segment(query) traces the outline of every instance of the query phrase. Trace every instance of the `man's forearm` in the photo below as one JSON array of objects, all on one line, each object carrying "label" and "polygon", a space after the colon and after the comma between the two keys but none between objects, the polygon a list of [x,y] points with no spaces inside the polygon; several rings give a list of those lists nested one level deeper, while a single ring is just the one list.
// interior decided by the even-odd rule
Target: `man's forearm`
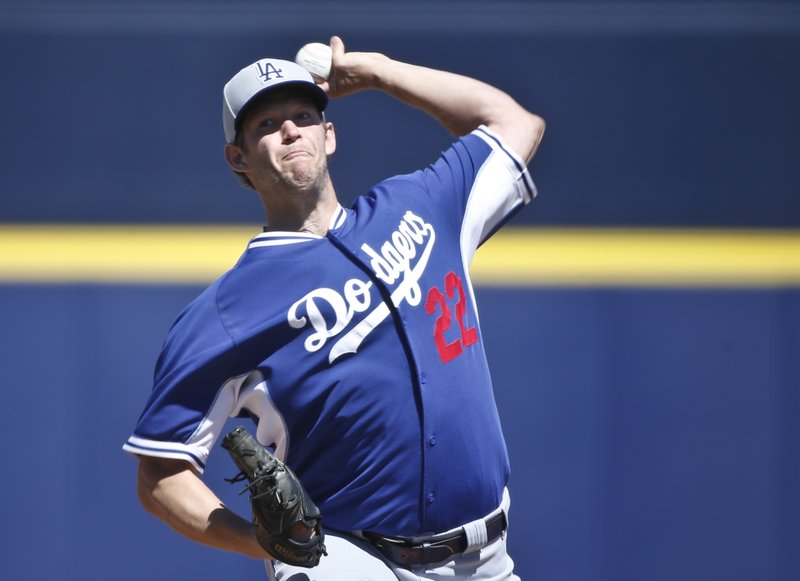
[{"label": "man's forearm", "polygon": [[139,498],[146,509],[181,534],[199,543],[261,559],[270,558],[255,538],[251,524],[228,509],[204,483],[186,462],[141,456],[140,461],[138,479]]},{"label": "man's forearm", "polygon": [[527,162],[533,157],[544,132],[544,121],[524,108],[506,93],[481,81],[457,74],[393,60],[379,53],[346,53],[340,38],[334,36],[331,41],[333,56],[333,67],[330,82],[324,84],[333,98],[366,89],[382,90],[396,98],[431,115],[454,135],[464,135],[484,124],[497,133]]},{"label": "man's forearm", "polygon": [[510,113],[522,114],[523,109],[506,94],[480,81],[453,73],[391,60],[383,61],[376,71],[377,87],[398,99],[429,113],[441,122],[448,130],[457,135],[466,134],[482,123],[489,125],[500,120]]},{"label": "man's forearm", "polygon": [[435,118],[454,135],[465,135],[480,125],[485,125],[499,134],[528,162],[533,156],[544,131],[544,120],[527,111],[506,93],[481,81],[453,73],[390,60],[380,67],[376,76],[380,89],[400,100],[424,111]]}]

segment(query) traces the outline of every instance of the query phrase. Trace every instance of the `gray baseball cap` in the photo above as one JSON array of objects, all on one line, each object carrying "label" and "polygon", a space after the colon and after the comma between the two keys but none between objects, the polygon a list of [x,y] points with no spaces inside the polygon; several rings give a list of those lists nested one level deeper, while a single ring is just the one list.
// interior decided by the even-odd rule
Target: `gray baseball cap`
[{"label": "gray baseball cap", "polygon": [[306,93],[316,104],[320,111],[324,111],[328,102],[328,97],[324,90],[314,82],[310,73],[298,64],[284,60],[264,58],[244,68],[231,78],[224,88],[223,123],[227,143],[233,142],[246,112],[247,106],[258,96],[275,89],[292,87]]}]

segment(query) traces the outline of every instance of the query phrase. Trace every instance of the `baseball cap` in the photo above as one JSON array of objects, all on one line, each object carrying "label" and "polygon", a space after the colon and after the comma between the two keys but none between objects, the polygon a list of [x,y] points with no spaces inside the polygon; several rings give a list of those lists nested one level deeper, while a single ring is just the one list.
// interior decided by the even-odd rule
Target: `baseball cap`
[{"label": "baseball cap", "polygon": [[224,88],[223,123],[227,143],[232,143],[245,115],[247,106],[258,96],[278,88],[295,88],[307,94],[323,112],[328,102],[327,94],[316,84],[308,71],[294,62],[284,60],[264,58],[244,68],[231,78]]}]

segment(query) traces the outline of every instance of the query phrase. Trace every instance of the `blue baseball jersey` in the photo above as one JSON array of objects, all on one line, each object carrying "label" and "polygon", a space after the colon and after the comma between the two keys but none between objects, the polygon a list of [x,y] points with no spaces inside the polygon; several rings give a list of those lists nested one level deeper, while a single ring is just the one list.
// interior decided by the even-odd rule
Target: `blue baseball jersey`
[{"label": "blue baseball jersey", "polygon": [[326,526],[345,531],[368,530],[387,535],[412,535],[445,531],[488,514],[500,504],[509,473],[508,457],[498,417],[468,267],[478,246],[536,194],[523,161],[486,127],[481,127],[457,141],[426,169],[382,181],[348,210],[338,207],[325,236],[294,232],[265,232],[252,239],[238,263],[187,307],[172,326],[156,366],[154,388],[134,432],[123,447],[131,453],[187,460],[201,471],[228,418],[248,416],[256,423],[256,437],[293,468],[324,516]]}]

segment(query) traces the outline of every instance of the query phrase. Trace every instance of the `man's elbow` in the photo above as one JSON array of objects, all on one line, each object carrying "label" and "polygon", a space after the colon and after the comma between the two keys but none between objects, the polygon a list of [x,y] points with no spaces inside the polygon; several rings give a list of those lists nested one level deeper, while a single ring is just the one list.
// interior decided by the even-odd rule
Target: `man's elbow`
[{"label": "man's elbow", "polygon": [[154,515],[158,515],[157,505],[154,495],[154,491],[158,484],[158,480],[155,476],[152,463],[145,460],[145,457],[140,457],[137,475],[137,494],[139,502],[146,511]]},{"label": "man's elbow", "polygon": [[546,123],[544,119],[536,114],[530,113],[529,115],[531,119],[532,126],[532,130],[536,137],[537,142],[541,141],[545,131],[546,127]]},{"label": "man's elbow", "polygon": [[166,494],[168,481],[174,476],[191,469],[190,465],[184,461],[141,455],[139,459],[139,464],[137,474],[137,492],[139,500],[145,510],[156,516],[160,516],[162,512],[162,503],[158,500]]},{"label": "man's elbow", "polygon": [[526,123],[527,127],[526,131],[529,140],[527,150],[521,152],[526,162],[530,162],[538,149],[545,132],[546,126],[545,120],[541,117],[532,113],[527,113]]},{"label": "man's elbow", "polygon": [[532,159],[537,151],[545,131],[546,124],[543,118],[527,111],[521,110],[511,118],[507,119],[504,125],[500,127],[499,133],[510,147],[528,164]]}]

